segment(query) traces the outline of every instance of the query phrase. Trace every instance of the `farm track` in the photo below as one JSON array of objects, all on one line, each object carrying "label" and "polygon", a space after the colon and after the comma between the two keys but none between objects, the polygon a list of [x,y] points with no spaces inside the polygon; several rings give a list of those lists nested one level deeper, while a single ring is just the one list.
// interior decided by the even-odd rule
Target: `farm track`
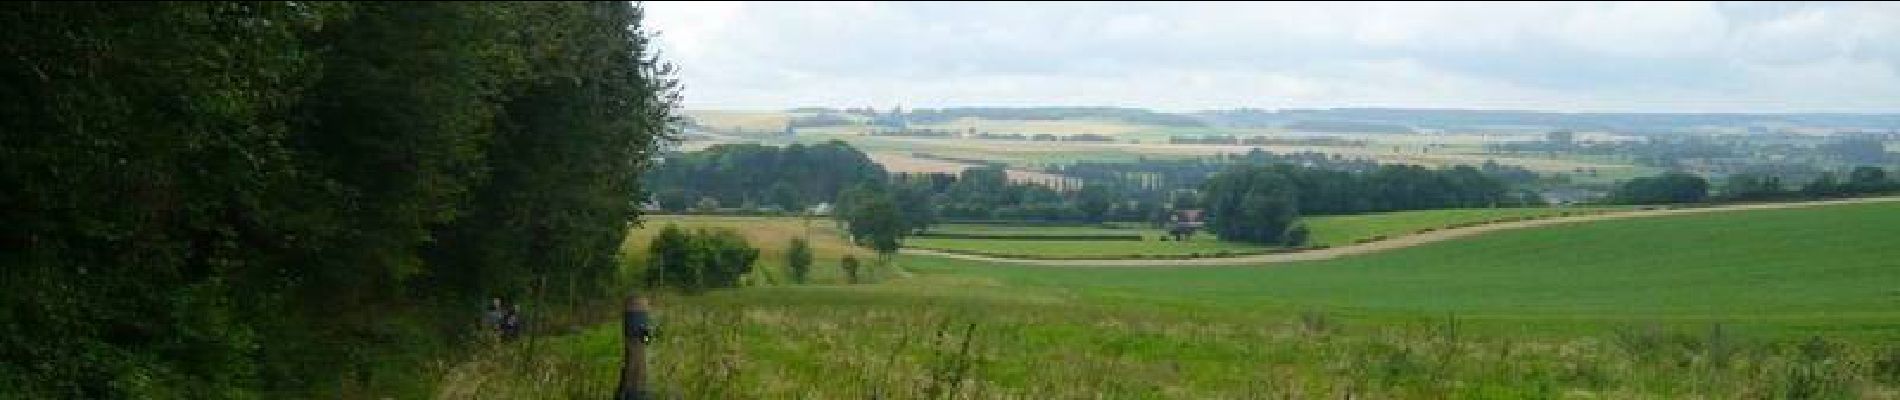
[{"label": "farm track", "polygon": [[1374,253],[1479,235],[1491,232],[1565,224],[1610,220],[1733,211],[1800,208],[1833,205],[1900,201],[1900,197],[1873,197],[1838,200],[1744,204],[1706,207],[1630,211],[1496,223],[1457,228],[1452,228],[1394,237],[1384,240],[1305,251],[1255,255],[1171,260],[1155,259],[1049,260],[1009,258],[950,253],[919,249],[901,249],[903,254],[926,255],[977,261],[1045,266],[1086,267],[1162,267],[1227,266],[1327,260],[1343,257]]}]

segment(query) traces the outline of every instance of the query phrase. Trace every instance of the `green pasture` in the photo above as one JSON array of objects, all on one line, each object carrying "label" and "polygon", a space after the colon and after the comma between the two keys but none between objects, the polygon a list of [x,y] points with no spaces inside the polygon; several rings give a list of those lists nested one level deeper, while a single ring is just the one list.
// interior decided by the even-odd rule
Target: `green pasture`
[{"label": "green pasture", "polygon": [[[1900,205],[1888,203],[1702,214],[1581,223],[1503,232],[1333,261],[1229,267],[1031,267],[901,255],[895,262],[913,276],[874,285],[773,286],[721,291],[694,297],[663,297],[656,306],[662,336],[651,347],[654,387],[663,394],[695,398],[1255,398],[1894,398],[1900,376],[1900,248]],[[445,374],[445,393],[484,393],[488,397],[587,397],[611,387],[618,362],[616,327],[609,325],[548,340],[537,354],[516,346],[460,364]]]},{"label": "green pasture", "polygon": [[[1103,240],[978,239],[917,237],[908,239],[905,244],[910,247],[1004,256],[1059,258],[1123,258],[1190,255],[1249,254],[1271,251],[1275,246],[1219,241],[1211,234],[1203,232],[1184,242],[1162,241],[1166,230],[1121,224],[1106,226],[1037,226],[970,224],[942,224],[930,229],[936,233],[1034,236],[1041,235],[1117,235],[1136,234],[1145,237],[1143,241]],[[1615,211],[1617,207],[1573,207],[1569,208],[1515,208],[1426,210],[1333,216],[1313,216],[1305,219],[1311,228],[1313,245],[1340,246],[1378,237],[1394,237],[1416,233],[1421,230],[1512,219]]]}]

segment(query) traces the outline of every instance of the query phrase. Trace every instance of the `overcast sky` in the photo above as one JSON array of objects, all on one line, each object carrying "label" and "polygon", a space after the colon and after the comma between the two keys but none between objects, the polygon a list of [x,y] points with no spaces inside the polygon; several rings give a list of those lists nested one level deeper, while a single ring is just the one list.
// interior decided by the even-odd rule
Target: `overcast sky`
[{"label": "overcast sky", "polygon": [[649,2],[647,24],[659,33],[664,56],[680,67],[689,109],[780,109],[798,106],[1125,106],[1175,110],[1258,108],[1402,107],[1664,112],[1900,112],[1900,6],[1893,3],[1271,3],[805,3]]}]

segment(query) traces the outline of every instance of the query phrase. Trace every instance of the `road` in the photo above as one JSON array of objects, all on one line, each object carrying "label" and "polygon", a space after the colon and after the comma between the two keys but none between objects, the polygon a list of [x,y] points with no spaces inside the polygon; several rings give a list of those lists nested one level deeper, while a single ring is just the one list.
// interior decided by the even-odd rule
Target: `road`
[{"label": "road", "polygon": [[1425,233],[1394,237],[1386,240],[1307,251],[1228,257],[1168,260],[1150,259],[1078,260],[1039,260],[1006,258],[950,253],[918,249],[902,249],[903,254],[926,255],[977,261],[1045,266],[1102,267],[1158,267],[1225,266],[1326,260],[1349,256],[1373,253],[1478,235],[1492,232],[1573,223],[1719,212],[1798,208],[1844,204],[1900,201],[1900,197],[1872,197],[1868,198],[1800,202],[1758,203],[1674,209],[1640,210],[1487,224],[1460,228],[1443,229]]}]

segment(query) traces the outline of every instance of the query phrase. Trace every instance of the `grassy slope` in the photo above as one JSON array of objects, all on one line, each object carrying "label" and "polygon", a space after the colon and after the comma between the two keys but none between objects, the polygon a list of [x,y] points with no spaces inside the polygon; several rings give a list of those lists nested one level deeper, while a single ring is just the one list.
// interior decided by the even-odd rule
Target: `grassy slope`
[{"label": "grassy slope", "polygon": [[[932,230],[945,233],[1045,235],[1082,234],[1140,234],[1150,239],[1142,241],[1075,241],[924,238],[910,238],[905,245],[921,248],[972,251],[991,254],[1113,258],[1131,255],[1154,255],[1211,254],[1221,252],[1247,253],[1268,250],[1270,246],[1217,241],[1212,235],[1202,234],[1188,242],[1166,242],[1157,240],[1165,231],[1149,228],[1052,227],[1031,227],[964,224],[946,224]],[[1410,234],[1425,228],[1441,228],[1457,224],[1476,223],[1516,217],[1552,216],[1567,212],[1574,213],[1608,210],[1613,208],[1523,208],[1519,209],[1473,209],[1427,210],[1339,216],[1317,216],[1306,219],[1314,231],[1313,244],[1333,246],[1350,244],[1359,239]]]},{"label": "grassy slope", "polygon": [[[956,392],[975,397],[1312,397],[1483,398],[1588,397],[1609,398],[1758,398],[1805,394],[1838,398],[1891,398],[1898,394],[1880,363],[1900,360],[1900,350],[1883,344],[1900,332],[1900,270],[1891,262],[1900,252],[1885,239],[1900,234],[1900,204],[1871,204],[1799,210],[1756,211],[1613,221],[1506,232],[1344,260],[1266,267],[1110,269],[1002,266],[920,257],[900,258],[918,276],[877,285],[751,288],[661,301],[658,307],[664,334],[654,346],[654,378],[665,391],[701,397],[929,397],[957,382]],[[466,364],[446,379],[456,391],[527,390],[531,398],[569,390],[600,394],[612,381],[617,340],[609,326],[555,340],[554,352],[524,371],[504,361]],[[1778,339],[1810,334],[1831,336],[1827,345],[1803,345]],[[1709,333],[1712,320],[1726,322],[1724,333]],[[1658,331],[1623,326],[1660,323]]]},{"label": "grassy slope", "polygon": [[1441,315],[1449,313],[1527,323],[1586,321],[1678,320],[1688,322],[1718,321],[1804,331],[1841,330],[1892,336],[1900,333],[1900,265],[1890,261],[1900,256],[1900,247],[1885,239],[1900,236],[1900,204],[1864,204],[1807,209],[1755,211],[1610,221],[1507,232],[1341,260],[1273,266],[1188,269],[1114,269],[990,268],[979,265],[931,262],[933,271],[990,277],[1021,285],[1050,286],[1123,298],[1149,298],[1217,308],[1326,309],[1384,315]]},{"label": "grassy slope", "polygon": [[1407,211],[1352,215],[1318,216],[1306,218],[1312,229],[1312,241],[1316,244],[1335,246],[1349,244],[1361,239],[1379,236],[1394,236],[1408,234],[1427,228],[1442,228],[1454,225],[1494,221],[1505,218],[1554,216],[1566,213],[1582,213],[1615,210],[1619,207],[1570,207],[1565,208],[1452,209]]}]

